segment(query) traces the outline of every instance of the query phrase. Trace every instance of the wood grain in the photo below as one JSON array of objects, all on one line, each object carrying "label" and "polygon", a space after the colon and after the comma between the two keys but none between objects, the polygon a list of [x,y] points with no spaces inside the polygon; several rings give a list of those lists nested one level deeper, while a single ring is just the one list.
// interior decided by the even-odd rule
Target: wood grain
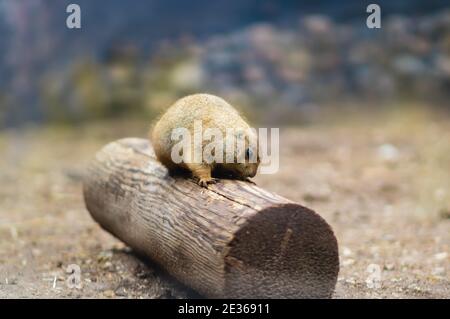
[{"label": "wood grain", "polygon": [[97,153],[89,167],[83,185],[83,190],[86,206],[93,218],[105,229],[130,246],[137,252],[151,259],[180,281],[207,297],[268,298],[330,298],[335,286],[339,269],[338,248],[336,239],[329,225],[318,215],[309,209],[247,182],[223,180],[207,189],[202,188],[185,176],[171,176],[163,165],[156,160],[151,144],[146,139],[128,138],[110,143]]}]

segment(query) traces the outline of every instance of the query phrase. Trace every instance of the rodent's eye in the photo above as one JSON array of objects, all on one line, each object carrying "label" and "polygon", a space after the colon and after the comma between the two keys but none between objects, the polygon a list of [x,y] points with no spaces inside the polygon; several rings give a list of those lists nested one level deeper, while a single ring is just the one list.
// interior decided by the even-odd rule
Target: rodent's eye
[{"label": "rodent's eye", "polygon": [[253,153],[251,149],[249,148],[247,148],[245,154],[245,159],[248,160],[252,157]]}]

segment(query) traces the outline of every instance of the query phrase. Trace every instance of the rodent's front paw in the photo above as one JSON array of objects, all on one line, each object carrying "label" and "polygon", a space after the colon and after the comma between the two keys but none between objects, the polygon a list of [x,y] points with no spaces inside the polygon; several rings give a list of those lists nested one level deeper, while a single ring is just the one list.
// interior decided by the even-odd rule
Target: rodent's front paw
[{"label": "rodent's front paw", "polygon": [[208,184],[214,184],[218,182],[218,179],[214,178],[200,178],[198,181],[198,185],[202,186],[200,187],[208,188]]}]

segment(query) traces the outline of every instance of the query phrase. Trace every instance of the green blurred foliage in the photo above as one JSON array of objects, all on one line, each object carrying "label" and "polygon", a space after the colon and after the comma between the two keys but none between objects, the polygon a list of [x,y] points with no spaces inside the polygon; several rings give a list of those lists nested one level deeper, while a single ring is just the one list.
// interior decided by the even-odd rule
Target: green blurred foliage
[{"label": "green blurred foliage", "polygon": [[188,52],[178,52],[172,55],[156,56],[150,60],[143,62],[135,52],[130,53],[125,50],[104,61],[100,62],[86,58],[79,60],[67,69],[49,73],[42,82],[40,88],[46,115],[53,122],[77,122],[92,119],[107,118],[123,116],[145,116],[149,118],[155,117],[178,98],[184,95],[197,92],[200,88],[198,79],[192,78],[201,76],[195,60]]}]

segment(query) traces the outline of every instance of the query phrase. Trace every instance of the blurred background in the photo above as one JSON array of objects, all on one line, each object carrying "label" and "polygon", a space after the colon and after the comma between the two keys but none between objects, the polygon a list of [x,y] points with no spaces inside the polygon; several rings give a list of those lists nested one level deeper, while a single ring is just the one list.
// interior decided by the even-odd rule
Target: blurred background
[{"label": "blurred background", "polygon": [[[145,137],[151,122],[178,98],[191,93],[206,92],[221,96],[241,110],[254,126],[280,127],[281,166],[278,174],[255,177],[257,184],[317,210],[335,229],[340,244],[341,268],[336,297],[408,297],[449,298],[450,186],[450,5],[449,0],[350,0],[344,1],[258,0],[128,0],[91,1],[87,0],[0,0],[0,297],[133,297],[166,298],[187,296],[191,293],[136,257],[119,242],[102,231],[90,218],[84,207],[81,191],[81,182],[85,165],[101,146],[112,140],[129,136]],[[63,288],[65,265],[76,262],[83,270],[85,286],[81,291]],[[378,264],[383,272],[382,289],[367,289],[368,264]],[[381,29],[366,28],[367,6],[374,1],[381,7]],[[81,6],[81,29],[68,29],[66,8],[71,2]]]},{"label": "blurred background", "polygon": [[[326,106],[334,108],[352,102],[368,108],[394,102],[425,102],[441,105],[448,101],[450,90],[450,14],[448,0],[421,1],[415,0],[377,1],[382,9],[382,29],[368,29],[366,25],[366,8],[370,1],[351,0],[343,2],[325,1],[270,0],[214,1],[199,0],[193,1],[131,1],[126,5],[121,0],[113,0],[106,3],[83,0],[77,1],[82,10],[82,29],[67,29],[65,22],[68,15],[65,10],[70,1],[51,2],[44,0],[13,1],[1,0],[0,5],[0,123],[0,127],[14,127],[28,122],[45,123],[52,121],[83,121],[98,118],[146,114],[149,118],[181,96],[194,92],[212,92],[240,105],[257,110],[248,111],[260,120],[301,122],[307,120]],[[302,114],[300,119],[289,116],[292,112]]]}]

